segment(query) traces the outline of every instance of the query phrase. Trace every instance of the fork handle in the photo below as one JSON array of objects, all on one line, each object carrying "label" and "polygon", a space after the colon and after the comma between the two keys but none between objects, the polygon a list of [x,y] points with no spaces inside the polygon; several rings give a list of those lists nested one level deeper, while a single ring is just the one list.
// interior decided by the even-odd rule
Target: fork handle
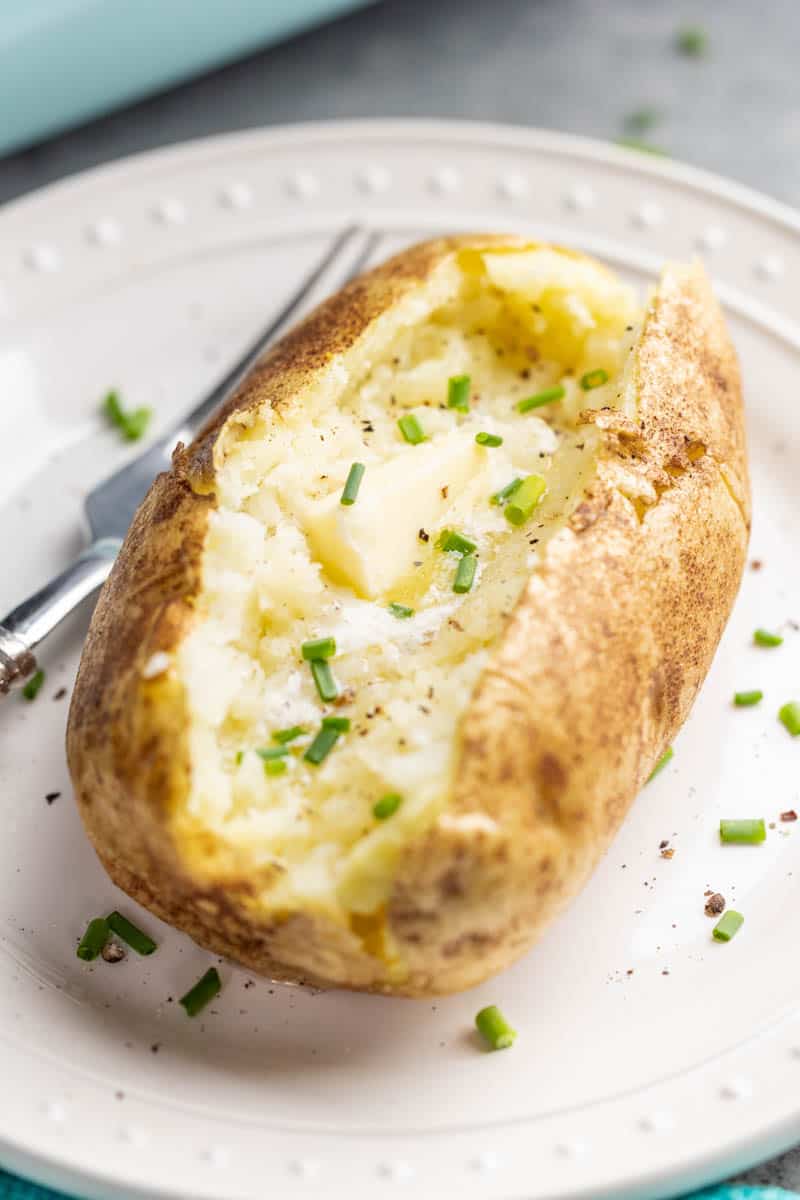
[{"label": "fork handle", "polygon": [[93,593],[107,578],[121,544],[118,539],[108,538],[93,542],[76,560],[49,583],[15,608],[0,623],[0,695],[8,694],[11,689],[24,683],[37,669],[34,648],[83,600]]}]

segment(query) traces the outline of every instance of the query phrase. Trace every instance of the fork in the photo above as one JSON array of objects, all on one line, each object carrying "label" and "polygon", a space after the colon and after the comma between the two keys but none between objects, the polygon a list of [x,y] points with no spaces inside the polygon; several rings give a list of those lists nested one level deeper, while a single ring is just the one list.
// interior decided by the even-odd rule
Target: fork
[{"label": "fork", "polygon": [[88,493],[84,505],[91,541],[77,559],[46,585],[12,610],[0,623],[0,696],[20,685],[37,670],[34,648],[81,602],[99,588],[107,577],[135,512],[157,474],[170,466],[172,452],[178,442],[188,443],[199,432],[215,409],[224,401],[263,352],[297,318],[365,267],[381,236],[355,225],[345,228],[274,319],[210,393],[176,425],[133,460]]}]

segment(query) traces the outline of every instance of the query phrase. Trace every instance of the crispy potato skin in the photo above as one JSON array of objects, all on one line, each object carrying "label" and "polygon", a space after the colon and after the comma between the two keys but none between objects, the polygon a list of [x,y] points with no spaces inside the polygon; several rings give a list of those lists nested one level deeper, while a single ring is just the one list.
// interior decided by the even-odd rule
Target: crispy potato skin
[{"label": "crispy potato skin", "polygon": [[[569,528],[550,542],[479,682],[461,727],[459,762],[451,804],[430,830],[407,847],[386,911],[352,931],[320,913],[265,916],[254,903],[255,883],[230,850],[210,843],[207,870],[198,870],[197,846],[190,859],[173,835],[170,817],[187,793],[190,775],[183,688],[170,674],[146,681],[141,671],[154,651],[175,649],[191,625],[208,514],[214,507],[213,446],[224,421],[234,410],[290,404],[299,387],[357,339],[369,324],[449,255],[463,248],[525,247],[519,238],[470,236],[416,245],[358,280],[320,307],[262,360],[192,446],[175,452],[173,468],[153,482],[97,605],[81,661],[69,717],[66,748],[78,803],[88,833],[111,878],[134,898],[202,944],[271,977],[419,997],[471,987],[517,959],[582,885],[603,853],[657,758],[680,728],[709,667],[740,583],[751,516],[738,362],[702,267],[668,269],[646,319],[636,370],[639,411],[636,423],[610,410],[590,417],[605,433],[598,477],[574,513]],[[388,943],[404,965],[400,972],[380,949]]]}]

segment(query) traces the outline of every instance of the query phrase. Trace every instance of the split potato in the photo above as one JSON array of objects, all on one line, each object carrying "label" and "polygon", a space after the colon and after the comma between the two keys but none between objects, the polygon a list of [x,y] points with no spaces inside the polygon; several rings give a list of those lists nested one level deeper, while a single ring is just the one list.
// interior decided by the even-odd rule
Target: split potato
[{"label": "split potato", "polygon": [[417,245],[349,284],[268,352],[194,444],[179,449],[144,501],[98,602],[81,663],[67,728],[69,764],[85,826],[111,878],[134,898],[211,949],[270,977],[406,995],[445,993],[474,985],[519,957],[587,879],[655,763],[684,720],[713,656],[740,582],[749,531],[749,489],[738,368],[721,313],[701,266],[669,266],[645,307],[612,273],[583,255],[509,236],[465,236]]}]

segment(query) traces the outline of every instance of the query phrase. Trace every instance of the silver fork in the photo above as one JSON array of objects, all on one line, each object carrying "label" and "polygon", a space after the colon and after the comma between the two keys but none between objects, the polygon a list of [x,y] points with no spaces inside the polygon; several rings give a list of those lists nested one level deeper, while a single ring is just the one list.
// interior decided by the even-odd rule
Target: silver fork
[{"label": "silver fork", "polygon": [[136,510],[156,475],[169,467],[173,450],[179,441],[189,443],[261,354],[295,319],[364,268],[381,236],[352,225],[343,231],[278,314],[221,381],[183,420],[128,464],[93,489],[86,497],[84,508],[92,541],[79,557],[48,584],[12,610],[0,623],[0,696],[26,681],[37,669],[34,648],[84,599],[98,589],[107,577]]}]

